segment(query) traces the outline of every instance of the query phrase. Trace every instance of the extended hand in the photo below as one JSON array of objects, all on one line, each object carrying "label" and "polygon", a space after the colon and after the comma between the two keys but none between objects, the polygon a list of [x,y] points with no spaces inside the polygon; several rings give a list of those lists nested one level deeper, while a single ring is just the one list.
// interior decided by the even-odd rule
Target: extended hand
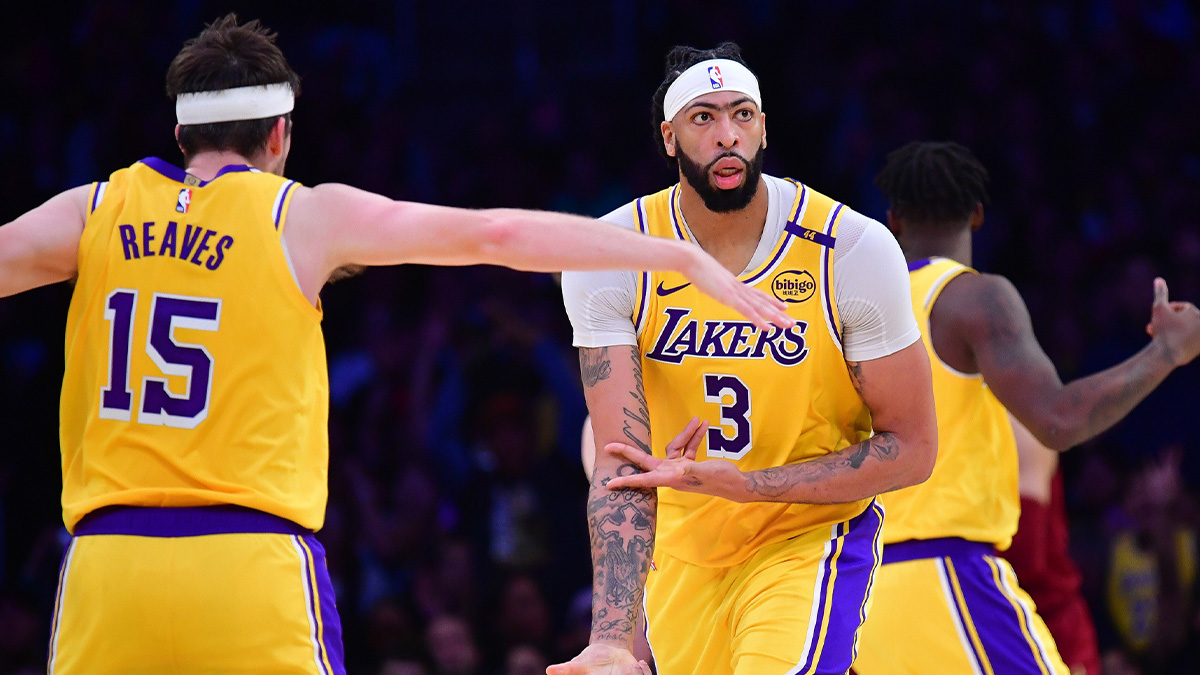
[{"label": "extended hand", "polygon": [[667,447],[667,459],[660,459],[646,454],[638,448],[622,443],[611,443],[605,446],[606,451],[625,460],[641,469],[644,473],[617,477],[608,482],[607,487],[611,490],[667,487],[683,491],[736,499],[737,487],[744,483],[742,472],[731,462],[720,459],[712,459],[701,462],[695,461],[696,452],[707,431],[707,424],[698,418],[694,418],[687,426]]},{"label": "extended hand", "polygon": [[549,666],[546,671],[547,675],[653,675],[646,661],[638,661],[629,650],[605,644],[598,643],[590,645],[569,662]]},{"label": "extended hand", "polygon": [[722,303],[736,310],[762,330],[769,330],[772,324],[785,329],[795,325],[795,320],[786,313],[787,304],[772,297],[758,289],[743,283],[713,258],[696,247],[698,254],[688,270],[684,271],[685,276],[701,291]]},{"label": "extended hand", "polygon": [[1151,320],[1146,330],[1165,350],[1173,365],[1180,366],[1187,364],[1200,354],[1200,310],[1190,302],[1169,302],[1166,281],[1157,277],[1154,282],[1154,295]]}]

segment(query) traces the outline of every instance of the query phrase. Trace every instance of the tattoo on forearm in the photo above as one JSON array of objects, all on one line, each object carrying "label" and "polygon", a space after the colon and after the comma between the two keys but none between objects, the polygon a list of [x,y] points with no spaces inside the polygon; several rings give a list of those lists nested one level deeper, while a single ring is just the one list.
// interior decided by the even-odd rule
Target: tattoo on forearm
[{"label": "tattoo on forearm", "polygon": [[636,349],[631,352],[633,362],[634,390],[629,393],[633,396],[638,409],[632,410],[627,407],[623,408],[623,412],[626,418],[624,424],[623,432],[627,439],[647,454],[651,454],[651,449],[647,442],[642,439],[650,438],[650,422],[647,403],[644,389],[641,357]]},{"label": "tattoo on forearm", "polygon": [[[594,571],[592,639],[597,640],[630,640],[641,609],[641,598],[653,549],[656,524],[656,493],[651,490],[624,490],[611,493],[606,486],[611,477],[603,477],[594,481],[590,491],[587,509]],[[633,464],[622,464],[615,475],[626,475],[639,472]]]},{"label": "tattoo on forearm", "polygon": [[585,348],[580,350],[580,364],[582,379],[585,386],[589,388],[595,386],[598,382],[608,379],[611,375],[611,364],[606,346],[597,349]]},{"label": "tattoo on forearm", "polygon": [[893,462],[899,455],[899,441],[892,432],[882,432],[860,443],[821,457],[799,463],[769,468],[745,473],[748,492],[770,499],[779,499],[791,492],[798,485],[813,483],[860,469],[872,457],[880,461]]}]

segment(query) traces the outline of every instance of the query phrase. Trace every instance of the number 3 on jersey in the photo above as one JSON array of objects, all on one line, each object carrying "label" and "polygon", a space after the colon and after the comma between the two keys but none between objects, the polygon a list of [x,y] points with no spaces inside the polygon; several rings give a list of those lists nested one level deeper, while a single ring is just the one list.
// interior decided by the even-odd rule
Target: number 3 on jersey
[{"label": "number 3 on jersey", "polygon": [[721,426],[710,426],[707,433],[708,447],[706,456],[733,460],[741,459],[752,448],[752,432],[750,419],[751,409],[750,389],[737,375],[711,374],[704,374],[705,402],[720,404],[720,418]]},{"label": "number 3 on jersey", "polygon": [[[167,377],[144,376],[137,422],[142,424],[192,429],[207,417],[212,387],[212,355],[201,345],[178,342],[175,338],[175,328],[216,331],[219,325],[222,300],[155,293],[151,300],[150,327],[147,331],[146,352],[163,375],[187,377],[186,394],[176,395],[169,390]],[[139,294],[137,290],[117,289],[107,296],[104,317],[110,324],[109,369],[108,385],[102,388],[99,418],[131,422],[134,403],[130,380],[130,365],[133,347],[133,325]]]}]

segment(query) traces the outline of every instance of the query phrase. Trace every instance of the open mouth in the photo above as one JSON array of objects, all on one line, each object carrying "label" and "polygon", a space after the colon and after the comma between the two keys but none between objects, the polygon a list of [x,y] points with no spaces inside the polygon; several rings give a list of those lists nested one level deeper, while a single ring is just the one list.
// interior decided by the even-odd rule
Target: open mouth
[{"label": "open mouth", "polygon": [[732,157],[726,157],[719,160],[713,165],[712,172],[714,182],[717,188],[722,189],[733,189],[738,187],[742,183],[745,170],[745,164],[740,159]]}]

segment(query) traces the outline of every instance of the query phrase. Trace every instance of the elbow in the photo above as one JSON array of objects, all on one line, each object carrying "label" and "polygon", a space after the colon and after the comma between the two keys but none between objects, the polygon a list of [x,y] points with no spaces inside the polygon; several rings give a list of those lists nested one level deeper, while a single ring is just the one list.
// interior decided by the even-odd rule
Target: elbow
[{"label": "elbow", "polygon": [[1085,440],[1085,433],[1080,424],[1066,415],[1051,411],[1026,425],[1036,440],[1049,449],[1059,452],[1065,451]]},{"label": "elbow", "polygon": [[496,209],[488,211],[476,234],[476,242],[478,250],[478,256],[480,260],[491,260],[504,259],[506,253],[517,247],[516,243],[520,238],[521,224],[518,218],[513,216],[511,211]]},{"label": "elbow", "polygon": [[905,449],[914,457],[910,463],[909,480],[908,486],[921,484],[930,478],[936,464],[938,449],[937,434],[911,442],[911,447]]}]

